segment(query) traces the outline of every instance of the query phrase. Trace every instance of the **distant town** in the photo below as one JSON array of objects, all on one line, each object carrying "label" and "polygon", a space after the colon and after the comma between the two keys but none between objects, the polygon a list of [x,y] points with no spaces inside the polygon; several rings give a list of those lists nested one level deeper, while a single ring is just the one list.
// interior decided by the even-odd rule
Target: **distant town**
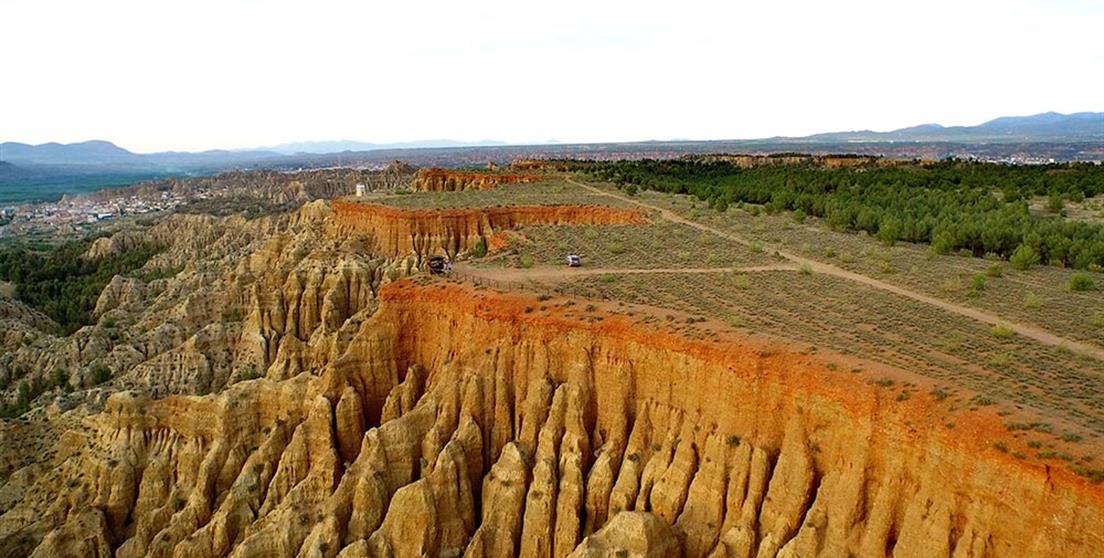
[{"label": "distant town", "polygon": [[[146,182],[124,187],[110,188],[90,193],[63,197],[58,201],[14,204],[0,208],[0,240],[14,237],[33,238],[47,238],[112,228],[115,221],[151,214],[177,210],[189,204],[232,197],[248,187],[249,173],[256,173],[269,179],[274,175],[291,178],[304,173],[362,173],[384,170],[388,165],[380,160],[352,165],[329,166],[305,169],[256,171],[231,171],[222,175],[240,174],[244,180],[221,180],[214,177]],[[945,156],[952,159],[1008,165],[1043,165],[1061,162],[1053,157],[1014,154],[986,155],[965,153]],[[661,150],[656,152],[634,153],[632,158],[660,158],[680,155],[676,153]],[[348,184],[347,193],[363,192],[364,184]],[[616,157],[603,153],[591,153],[589,158],[600,160]],[[625,157],[625,153],[617,153],[617,157]],[[461,164],[471,164],[468,160]]]}]

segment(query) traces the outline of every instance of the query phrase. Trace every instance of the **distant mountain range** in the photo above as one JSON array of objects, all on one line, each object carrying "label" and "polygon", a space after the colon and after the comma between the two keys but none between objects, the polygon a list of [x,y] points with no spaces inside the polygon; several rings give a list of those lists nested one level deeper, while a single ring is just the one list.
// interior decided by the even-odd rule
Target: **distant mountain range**
[{"label": "distant mountain range", "polygon": [[108,168],[116,170],[134,169],[143,170],[174,168],[201,168],[229,164],[234,165],[277,157],[280,153],[260,151],[238,151],[216,150],[197,152],[165,152],[146,154],[134,153],[107,141],[95,140],[68,144],[50,143],[35,145],[12,142],[0,143],[0,160],[24,167],[31,171],[46,170],[41,167],[65,167],[71,170],[78,170],[82,167]]},{"label": "distant mountain range", "polygon": [[0,181],[7,179],[13,179],[22,178],[28,176],[28,171],[20,167],[4,161],[0,161]]},{"label": "distant mountain range", "polygon": [[799,138],[771,138],[782,141],[823,142],[937,142],[980,143],[1018,142],[1022,143],[1043,142],[1104,141],[1104,112],[1084,112],[1069,114],[1048,112],[1031,116],[1001,117],[976,126],[959,126],[947,127],[937,124],[925,124],[886,132],[860,131],[825,133]]},{"label": "distant mountain range", "polygon": [[443,139],[385,144],[377,144],[344,140],[290,143],[270,147],[241,150],[214,150],[198,152],[163,152],[144,154],[134,153],[107,141],[95,140],[69,144],[51,143],[36,145],[13,142],[0,143],[0,161],[23,167],[21,174],[42,174],[97,172],[104,170],[115,172],[186,172],[258,166],[289,156],[404,149],[480,147],[504,146],[505,142],[490,140],[468,142]]},{"label": "distant mountain range", "polygon": [[309,154],[322,154],[346,152],[357,152],[392,149],[449,148],[471,147],[506,146],[506,142],[494,140],[483,140],[471,142],[443,139],[438,140],[428,140],[381,144],[361,142],[349,140],[286,143],[254,150],[290,155],[302,153]]},{"label": "distant mountain range", "polygon": [[106,141],[90,141],[68,144],[50,143],[35,145],[11,142],[0,143],[0,203],[57,197],[62,194],[171,176],[209,174],[232,169],[269,168],[291,169],[362,163],[376,164],[398,158],[420,165],[453,165],[536,157],[586,157],[637,156],[642,152],[666,156],[723,151],[766,152],[792,151],[813,152],[850,152],[884,156],[937,158],[985,152],[986,156],[1044,155],[1062,160],[1100,160],[1104,154],[1104,112],[1064,114],[1050,112],[1029,116],[998,118],[977,126],[946,126],[927,124],[885,132],[861,131],[825,133],[802,137],[779,137],[749,140],[685,141],[656,141],[596,144],[561,144],[553,141],[535,145],[512,145],[492,140],[466,142],[444,139],[385,144],[376,144],[345,140],[290,143],[255,149],[137,154]]},{"label": "distant mountain range", "polygon": [[[199,152],[165,152],[145,154],[133,153],[110,142],[97,140],[68,144],[50,143],[35,145],[11,142],[0,143],[0,160],[23,168],[23,173],[47,172],[59,167],[67,172],[109,169],[115,171],[188,171],[256,166],[298,154],[310,155],[409,149],[485,147],[504,146],[505,142],[490,140],[470,142],[441,139],[385,144],[368,143],[348,140],[288,143],[268,147],[244,150],[215,150]],[[778,137],[761,140],[734,140],[760,143],[767,141],[782,143],[914,142],[992,143],[1007,142],[1025,143],[1042,142],[1104,142],[1104,112],[1082,112],[1069,115],[1050,112],[1029,116],[998,118],[977,126],[959,126],[947,127],[937,124],[927,124],[883,132],[869,130],[825,133],[802,137]]]}]

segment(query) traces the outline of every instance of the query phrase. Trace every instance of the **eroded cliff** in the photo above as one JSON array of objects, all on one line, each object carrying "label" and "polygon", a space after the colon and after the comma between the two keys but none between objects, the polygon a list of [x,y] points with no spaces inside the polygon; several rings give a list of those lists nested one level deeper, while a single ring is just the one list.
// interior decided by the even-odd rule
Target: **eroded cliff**
[{"label": "eroded cliff", "polygon": [[9,552],[48,556],[411,556],[740,556],[1098,556],[1104,548],[1104,492],[1069,472],[1016,460],[988,445],[1003,429],[996,415],[963,415],[953,431],[943,428],[939,401],[920,395],[905,401],[811,357],[736,338],[701,343],[648,328],[610,311],[602,320],[566,301],[497,294],[448,284],[402,281],[378,289],[378,308],[369,318],[342,322],[340,342],[295,374],[273,363],[263,378],[236,384],[217,396],[173,396],[157,401],[125,392],[112,395],[103,411],[72,431],[37,479],[5,486],[0,496],[12,506],[0,519],[0,546]]},{"label": "eroded cliff", "polygon": [[535,182],[541,179],[541,175],[527,174],[507,174],[480,172],[463,172],[437,168],[421,169],[417,172],[411,185],[413,191],[458,191],[474,189],[481,190],[491,189],[503,184],[514,184]]},{"label": "eroded cliff", "polygon": [[333,234],[370,233],[374,239],[372,249],[379,253],[390,256],[444,254],[451,257],[468,250],[497,231],[508,230],[522,225],[541,224],[561,225],[568,224],[626,224],[647,222],[644,215],[640,210],[586,205],[526,206],[509,206],[445,209],[406,209],[376,204],[335,201],[331,204],[335,214]]}]

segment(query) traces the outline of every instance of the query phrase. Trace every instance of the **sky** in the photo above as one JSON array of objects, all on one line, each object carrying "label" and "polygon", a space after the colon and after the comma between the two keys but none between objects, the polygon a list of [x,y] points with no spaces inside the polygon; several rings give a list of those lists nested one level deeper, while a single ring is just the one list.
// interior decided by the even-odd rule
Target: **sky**
[{"label": "sky", "polygon": [[105,139],[137,152],[247,148],[299,141],[352,140],[381,143],[445,138],[468,141],[491,139],[515,143],[750,138],[862,129],[886,130],[919,124],[974,125],[998,116],[1104,110],[1104,0],[977,0],[697,1],[427,1],[139,0],[0,0],[0,140],[34,143]]}]

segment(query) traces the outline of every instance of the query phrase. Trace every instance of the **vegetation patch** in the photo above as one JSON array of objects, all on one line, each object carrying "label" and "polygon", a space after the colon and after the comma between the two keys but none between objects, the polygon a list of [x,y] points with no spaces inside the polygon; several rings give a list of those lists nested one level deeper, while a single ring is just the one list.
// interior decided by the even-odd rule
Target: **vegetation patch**
[{"label": "vegetation patch", "polygon": [[811,165],[770,166],[746,168],[718,159],[687,158],[676,160],[651,160],[577,163],[575,167],[600,180],[669,193],[691,194],[712,207],[737,203],[762,204],[769,213],[790,210],[822,219],[831,227],[841,230],[864,231],[890,247],[899,241],[930,244],[938,254],[966,250],[977,256],[996,254],[1017,269],[1027,269],[1038,263],[1080,268],[1104,264],[1104,225],[1070,220],[1054,216],[1037,217],[1028,210],[1034,195],[1090,197],[1104,192],[1104,168],[1091,164],[1008,166],[950,161],[919,165],[869,165],[845,168],[828,168]]},{"label": "vegetation patch", "polygon": [[42,312],[58,323],[65,335],[71,334],[81,327],[93,323],[91,313],[102,290],[115,275],[133,274],[155,255],[163,251],[164,247],[154,244],[147,244],[119,254],[110,254],[93,260],[83,257],[92,239],[70,241],[44,251],[38,251],[19,246],[0,250],[0,280],[9,281],[15,284],[17,297],[32,307]]}]

